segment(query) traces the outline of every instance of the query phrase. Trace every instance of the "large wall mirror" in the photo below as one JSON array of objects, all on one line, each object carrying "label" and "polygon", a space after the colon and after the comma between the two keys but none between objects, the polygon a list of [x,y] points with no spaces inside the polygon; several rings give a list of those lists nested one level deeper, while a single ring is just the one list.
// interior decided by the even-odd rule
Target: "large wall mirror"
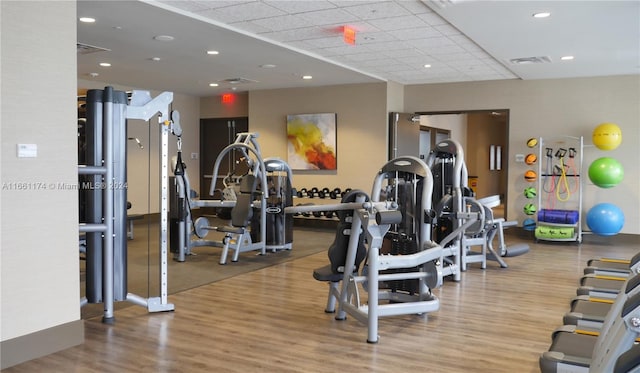
[{"label": "large wall mirror", "polygon": [[469,175],[469,186],[474,190],[477,198],[499,195],[502,203],[496,214],[504,214],[508,188],[508,163],[507,159],[508,151],[509,110],[503,109],[468,111],[444,112],[390,113],[389,120],[389,159],[406,155],[412,155],[426,160],[431,150],[435,144],[444,139],[451,138],[460,143],[465,152],[465,162]]}]

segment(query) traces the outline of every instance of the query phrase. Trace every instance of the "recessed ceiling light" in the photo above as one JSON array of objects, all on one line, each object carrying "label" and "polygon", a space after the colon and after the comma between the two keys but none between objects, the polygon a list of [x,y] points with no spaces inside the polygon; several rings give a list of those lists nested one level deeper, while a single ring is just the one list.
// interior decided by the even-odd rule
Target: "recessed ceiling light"
[{"label": "recessed ceiling light", "polygon": [[539,13],[534,13],[533,16],[535,18],[545,18],[550,16],[552,14],[548,12],[537,12]]},{"label": "recessed ceiling light", "polygon": [[109,63],[103,62],[98,64],[100,65],[99,66],[105,67],[109,67],[112,65]]},{"label": "recessed ceiling light", "polygon": [[426,64],[425,63],[424,68],[429,68],[432,66],[430,64]]},{"label": "recessed ceiling light", "polygon": [[274,64],[263,64],[258,66],[261,68],[274,68],[277,66]]},{"label": "recessed ceiling light", "polygon": [[175,38],[173,36],[165,35],[158,35],[154,37],[154,40],[161,41],[173,41]]},{"label": "recessed ceiling light", "polygon": [[160,61],[162,59],[159,57],[151,57],[153,58],[149,58],[149,60],[156,62]]},{"label": "recessed ceiling light", "polygon": [[217,83],[209,83],[209,86],[212,87],[217,87],[220,85]]},{"label": "recessed ceiling light", "polygon": [[218,55],[219,53],[218,51],[214,50],[211,50],[207,51],[207,54],[210,55]]},{"label": "recessed ceiling light", "polygon": [[313,77],[310,75],[305,75],[301,77],[303,78],[301,79],[307,80],[311,80]]},{"label": "recessed ceiling light", "polygon": [[567,61],[569,60],[573,60],[574,58],[574,56],[565,56],[561,57],[561,60]]},{"label": "recessed ceiling light", "polygon": [[80,22],[87,23],[94,23],[96,20],[94,18],[88,17],[80,17],[79,20]]}]

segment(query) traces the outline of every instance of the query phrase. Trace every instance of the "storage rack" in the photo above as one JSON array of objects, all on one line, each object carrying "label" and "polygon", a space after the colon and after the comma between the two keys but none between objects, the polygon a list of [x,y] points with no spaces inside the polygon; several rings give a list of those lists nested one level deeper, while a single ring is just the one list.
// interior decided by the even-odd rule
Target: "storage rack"
[{"label": "storage rack", "polygon": [[[558,136],[544,139],[540,137],[538,143],[539,150],[538,159],[538,194],[538,211],[535,218],[537,222],[535,236],[536,240],[582,242],[582,203],[583,183],[581,175],[583,163],[584,137]],[[563,151],[571,157],[573,156],[576,168],[563,176],[577,179],[577,193],[570,195],[566,201],[557,201],[562,209],[552,209],[553,212],[567,211],[567,214],[577,210],[577,221],[569,223],[541,220],[541,213],[544,201],[548,198],[550,193],[556,193],[556,188],[561,187],[560,183],[554,183],[552,179],[553,190],[544,187],[550,178],[561,176],[553,171],[549,172],[547,163],[553,158],[564,159]],[[551,235],[547,236],[541,232],[547,227],[552,231],[556,229],[560,231],[564,228],[573,228],[573,233],[567,237]],[[553,154],[548,154],[550,148]],[[574,154],[570,155],[573,148]],[[555,165],[556,171],[559,165]],[[543,165],[547,166],[546,170]]]}]

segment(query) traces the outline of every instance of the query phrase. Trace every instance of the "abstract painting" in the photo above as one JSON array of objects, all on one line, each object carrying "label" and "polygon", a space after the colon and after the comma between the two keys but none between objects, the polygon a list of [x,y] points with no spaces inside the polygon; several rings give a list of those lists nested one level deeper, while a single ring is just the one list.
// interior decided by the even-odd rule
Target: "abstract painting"
[{"label": "abstract painting", "polygon": [[289,167],[294,170],[337,170],[337,165],[336,142],[337,144],[336,127],[337,117],[336,113],[320,113],[318,114],[300,114],[287,116],[288,160]]}]

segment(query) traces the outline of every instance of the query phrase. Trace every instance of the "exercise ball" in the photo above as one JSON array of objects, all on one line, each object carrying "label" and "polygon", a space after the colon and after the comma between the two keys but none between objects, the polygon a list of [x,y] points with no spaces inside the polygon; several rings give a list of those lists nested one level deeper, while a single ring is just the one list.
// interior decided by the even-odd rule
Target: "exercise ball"
[{"label": "exercise ball", "polygon": [[531,218],[528,218],[523,221],[523,229],[527,231],[531,231],[535,230],[536,226],[536,222],[535,220]]},{"label": "exercise ball", "polygon": [[531,153],[527,155],[526,155],[525,159],[525,163],[528,165],[532,165],[536,163],[537,159],[537,157],[535,154]]},{"label": "exercise ball", "polygon": [[624,215],[621,209],[615,205],[610,203],[600,203],[592,207],[587,214],[587,224],[588,226],[594,234],[605,236],[615,235],[621,230],[624,224]]},{"label": "exercise ball", "polygon": [[592,162],[588,170],[589,179],[597,186],[603,188],[610,188],[615,186],[621,182],[624,176],[624,171],[622,166],[616,159],[609,157],[601,157]]},{"label": "exercise ball", "polygon": [[592,140],[594,145],[598,148],[602,150],[612,150],[618,147],[621,143],[622,139],[622,135],[621,130],[616,124],[610,123],[600,123],[594,130],[592,136]]},{"label": "exercise ball", "polygon": [[535,214],[537,210],[536,206],[530,203],[529,203],[524,206],[523,210],[526,215],[531,215]]},{"label": "exercise ball", "polygon": [[537,196],[537,192],[535,187],[526,187],[524,190],[524,195],[527,199],[531,199]]},{"label": "exercise ball", "polygon": [[529,138],[526,143],[529,148],[531,148],[535,147],[538,143],[538,142],[537,138]]},{"label": "exercise ball", "polygon": [[525,172],[524,177],[526,181],[531,182],[535,181],[537,179],[537,175],[535,171],[531,170],[529,170]]}]

